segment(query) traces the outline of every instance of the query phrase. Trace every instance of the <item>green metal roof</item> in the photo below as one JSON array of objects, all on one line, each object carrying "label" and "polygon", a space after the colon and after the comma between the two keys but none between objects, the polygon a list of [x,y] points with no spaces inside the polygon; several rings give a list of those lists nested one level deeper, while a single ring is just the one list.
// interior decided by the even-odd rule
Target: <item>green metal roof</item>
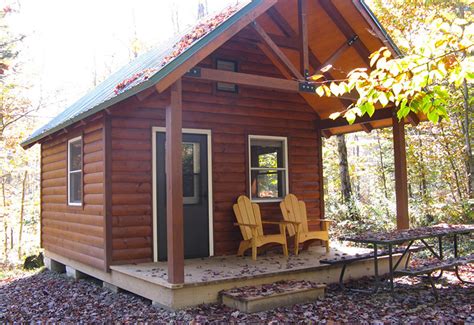
[{"label": "green metal roof", "polygon": [[[211,42],[224,31],[233,25],[244,15],[252,10],[262,2],[262,0],[253,0],[242,3],[239,7],[237,11],[214,29],[204,36],[189,46],[186,50],[166,64],[161,63],[167,56],[171,55],[174,49],[174,45],[183,37],[189,33],[194,27],[187,29],[175,37],[163,43],[154,49],[138,57],[124,67],[113,74],[95,88],[62,112],[45,125],[34,132],[20,145],[25,148],[31,146],[43,138],[85,118],[105,109],[134,95],[156,84],[166,76],[173,71],[206,45]],[[146,70],[156,71],[147,78],[142,76],[130,83],[118,92],[116,86],[125,80]]]}]

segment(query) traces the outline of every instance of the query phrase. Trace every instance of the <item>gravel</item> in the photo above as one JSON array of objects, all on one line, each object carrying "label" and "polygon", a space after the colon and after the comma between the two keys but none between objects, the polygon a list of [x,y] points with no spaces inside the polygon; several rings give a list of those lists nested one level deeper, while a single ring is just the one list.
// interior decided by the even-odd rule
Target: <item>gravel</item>
[{"label": "gravel", "polygon": [[[397,279],[396,294],[393,298],[389,293],[381,293],[374,295],[350,292],[342,292],[335,286],[329,286],[326,297],[309,304],[302,304],[254,314],[246,314],[217,304],[205,305],[176,312],[172,312],[157,308],[151,305],[150,301],[126,292],[114,293],[101,287],[99,281],[83,280],[76,281],[52,272],[46,271],[31,275],[27,274],[12,278],[0,280],[0,323],[23,322],[73,322],[90,323],[117,322],[122,323],[153,322],[230,323],[272,323],[293,322],[386,324],[393,323],[463,323],[474,324],[474,286],[461,283],[449,272],[437,283],[441,299],[436,304],[428,284],[406,277]],[[352,282],[347,285],[362,288],[370,288],[370,278]],[[466,265],[461,272],[466,279],[474,280],[474,268]]]}]

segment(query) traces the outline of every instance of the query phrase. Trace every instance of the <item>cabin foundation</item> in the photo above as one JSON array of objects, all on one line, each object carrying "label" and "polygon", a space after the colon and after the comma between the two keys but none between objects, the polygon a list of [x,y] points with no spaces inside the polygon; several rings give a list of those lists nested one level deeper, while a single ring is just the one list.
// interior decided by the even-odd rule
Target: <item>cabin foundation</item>
[{"label": "cabin foundation", "polygon": [[76,280],[84,279],[88,277],[88,275],[70,266],[66,265],[65,268],[66,274],[67,276]]},{"label": "cabin foundation", "polygon": [[44,263],[47,269],[48,269],[53,272],[58,273],[65,273],[66,271],[65,265],[50,258],[46,256],[44,258]]},{"label": "cabin foundation", "polygon": [[[103,286],[116,292],[122,289],[152,301],[152,305],[169,310],[177,310],[202,304],[221,303],[220,291],[238,287],[249,286],[256,286],[273,283],[280,281],[308,281],[329,284],[338,282],[340,273],[340,267],[320,264],[318,260],[346,253],[350,254],[367,252],[367,249],[340,247],[326,254],[325,248],[316,246],[302,252],[297,256],[292,255],[286,258],[277,253],[270,252],[256,261],[252,261],[250,256],[242,257],[231,256],[202,259],[185,260],[185,282],[181,284],[172,284],[167,281],[166,275],[160,274],[161,270],[167,270],[167,262],[135,264],[112,266],[109,273],[98,270],[81,263],[65,258],[45,250],[45,255],[52,260],[56,260],[67,265],[69,270],[73,270],[82,275],[86,274],[103,281]],[[353,262],[348,268],[346,280],[362,278],[373,274],[373,260]],[[379,259],[379,274],[386,274],[388,270],[388,256]],[[394,259],[399,257],[395,254]]]},{"label": "cabin foundation", "polygon": [[110,291],[114,293],[118,293],[120,290],[120,288],[116,287],[118,286],[112,284],[105,281],[103,281],[102,287],[109,290]]}]

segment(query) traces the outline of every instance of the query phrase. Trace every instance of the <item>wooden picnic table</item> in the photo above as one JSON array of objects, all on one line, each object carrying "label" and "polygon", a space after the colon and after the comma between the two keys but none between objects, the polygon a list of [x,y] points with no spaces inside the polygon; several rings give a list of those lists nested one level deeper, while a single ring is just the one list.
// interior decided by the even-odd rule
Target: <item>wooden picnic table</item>
[{"label": "wooden picnic table", "polygon": [[[354,236],[341,237],[340,240],[373,245],[373,254],[369,254],[374,261],[374,265],[375,287],[373,292],[377,292],[380,287],[379,266],[378,264],[380,255],[378,250],[380,245],[388,248],[382,255],[389,256],[389,273],[390,291],[394,293],[394,275],[423,276],[427,276],[432,287],[434,295],[438,300],[438,296],[433,281],[432,273],[439,270],[440,274],[436,278],[441,277],[443,270],[454,269],[455,273],[459,280],[465,283],[472,283],[461,278],[458,270],[458,266],[474,262],[474,254],[466,256],[459,256],[458,251],[458,236],[463,235],[469,235],[474,232],[474,225],[457,225],[439,224],[439,225],[387,232],[367,232]],[[423,264],[418,267],[408,267],[408,263],[405,263],[404,269],[396,270],[400,264],[412,247],[415,241],[421,242],[423,248],[428,249],[436,259],[436,262],[428,264]],[[453,237],[453,258],[444,259],[443,237]],[[395,264],[393,258],[393,253],[400,253],[400,249],[394,249],[394,246],[400,246],[401,244],[405,247]],[[438,243],[438,248],[436,249],[426,241],[431,238],[437,239]]]}]

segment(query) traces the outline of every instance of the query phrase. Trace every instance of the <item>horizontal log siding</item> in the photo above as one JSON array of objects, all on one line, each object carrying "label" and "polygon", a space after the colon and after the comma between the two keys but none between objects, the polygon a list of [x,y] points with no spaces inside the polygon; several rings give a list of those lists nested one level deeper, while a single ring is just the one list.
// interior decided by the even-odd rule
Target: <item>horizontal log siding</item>
[{"label": "horizontal log siding", "polygon": [[[183,82],[183,128],[212,129],[212,141],[214,217],[214,247],[216,255],[235,254],[241,237],[239,229],[233,226],[235,219],[232,210],[232,205],[240,194],[247,194],[247,138],[249,134],[281,136],[288,136],[290,191],[307,202],[309,217],[320,217],[319,191],[320,179],[318,173],[318,141],[315,129],[315,115],[312,110],[299,95],[240,87],[239,94],[216,93],[213,83],[185,78]],[[112,259],[114,264],[152,260],[152,152],[151,127],[156,126],[165,127],[165,108],[169,101],[167,94],[155,95],[141,102],[134,98],[112,110],[112,182],[113,248]],[[212,56],[238,60],[240,72],[282,77],[277,70],[255,46],[230,41]],[[269,219],[281,217],[277,203],[261,204],[263,217]],[[200,64],[204,67],[212,67],[213,61],[210,56]]]},{"label": "horizontal log siding", "polygon": [[[84,127],[55,137],[51,140],[43,143],[41,148],[42,188],[41,206],[42,210],[42,221],[41,226],[43,247],[47,250],[97,268],[105,269],[104,254],[104,228],[103,205],[104,200],[103,185],[103,154],[102,131],[103,123],[95,120]],[[67,201],[67,141],[79,135],[83,135],[83,207],[68,206]]]}]

